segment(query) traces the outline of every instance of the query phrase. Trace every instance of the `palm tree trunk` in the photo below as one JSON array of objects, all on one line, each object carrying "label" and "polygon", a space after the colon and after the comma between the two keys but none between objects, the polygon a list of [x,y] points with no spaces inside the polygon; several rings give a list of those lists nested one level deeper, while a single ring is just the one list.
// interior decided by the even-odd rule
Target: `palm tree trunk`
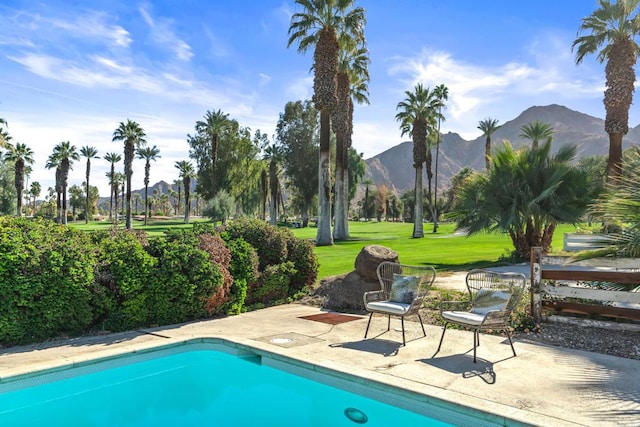
[{"label": "palm tree trunk", "polygon": [[330,111],[324,108],[321,113],[319,160],[319,192],[318,190],[319,206],[316,245],[320,246],[333,245],[333,240],[331,229],[331,208],[330,197],[331,193],[330,188],[331,181],[330,168]]},{"label": "palm tree trunk", "polygon": [[86,191],[85,212],[85,224],[88,224],[89,218],[89,191],[90,187],[89,185],[90,165],[90,161],[91,160],[87,159],[86,178]]},{"label": "palm tree trunk", "polygon": [[414,221],[413,238],[424,238],[423,215],[423,203],[422,190],[423,184],[422,175],[422,164],[415,166],[415,196],[414,217]]},{"label": "palm tree trunk", "polygon": [[185,204],[184,219],[184,223],[187,224],[189,223],[190,207],[190,180],[184,180],[183,182],[185,190]]},{"label": "palm tree trunk", "polygon": [[344,184],[344,144],[339,137],[337,140],[335,169],[335,184],[334,225],[333,234],[334,240],[346,240],[346,233],[344,221],[345,217],[344,202],[345,202],[344,187],[343,182]]},{"label": "palm tree trunk", "polygon": [[133,143],[127,143],[125,146],[125,158],[124,160],[125,164],[126,186],[126,202],[125,211],[125,227],[128,231],[132,228],[131,205],[131,192],[132,168],[132,162],[133,160],[135,147]]},{"label": "palm tree trunk", "polygon": [[435,169],[434,194],[433,220],[433,233],[436,233],[438,229],[438,208],[437,204],[438,186],[438,168],[439,162],[440,130],[440,118],[438,118],[438,123],[436,148]]},{"label": "palm tree trunk", "polygon": [[490,157],[491,143],[491,139],[489,135],[487,135],[485,143],[485,161],[486,171],[489,171],[490,167]]},{"label": "palm tree trunk", "polygon": [[623,133],[609,133],[609,153],[607,167],[607,176],[609,182],[615,184],[619,179],[621,175],[622,153],[622,145]]}]

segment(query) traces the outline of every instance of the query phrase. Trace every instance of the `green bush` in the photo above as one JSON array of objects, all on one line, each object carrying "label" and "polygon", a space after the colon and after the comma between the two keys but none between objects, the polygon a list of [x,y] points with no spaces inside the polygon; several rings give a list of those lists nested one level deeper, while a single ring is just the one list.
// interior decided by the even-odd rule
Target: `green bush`
[{"label": "green bush", "polygon": [[247,305],[262,304],[272,304],[286,299],[289,294],[289,284],[292,277],[297,271],[293,263],[289,261],[283,263],[274,265],[270,265],[261,273],[260,277],[255,286],[249,288],[247,296]]},{"label": "green bush", "polygon": [[125,330],[147,325],[149,314],[147,299],[147,293],[145,287],[151,279],[151,274],[157,263],[156,259],[148,254],[136,234],[125,231],[113,231],[109,233],[96,233],[93,239],[97,241],[99,251],[96,275],[97,282],[94,291],[97,320],[102,328],[115,331]]},{"label": "green bush", "polygon": [[294,263],[296,269],[296,273],[292,275],[289,287],[289,297],[300,291],[306,289],[311,289],[314,285],[317,279],[319,264],[314,249],[313,243],[307,240],[296,238],[292,233],[287,240],[287,244],[288,260]]},{"label": "green bush", "polygon": [[259,270],[264,271],[267,266],[279,264],[287,259],[287,236],[284,230],[260,220],[243,218],[230,222],[226,227],[226,231],[232,239],[242,238],[255,248],[259,258]]},{"label": "green bush", "polygon": [[209,300],[222,287],[224,279],[219,266],[213,264],[208,253],[199,248],[199,240],[192,232],[173,233],[165,239],[154,240],[151,244],[149,250],[157,258],[157,265],[153,271],[152,277],[147,286],[147,302],[150,323],[161,325],[181,322],[206,317],[212,313],[208,310]]},{"label": "green bush", "polygon": [[2,217],[0,223],[0,343],[4,345],[22,344],[64,335],[75,335],[83,333],[93,320],[90,302],[91,298],[90,286],[93,280],[94,251],[87,235],[49,221]]},{"label": "green bush", "polygon": [[248,287],[254,286],[259,275],[258,270],[259,260],[255,248],[241,238],[232,239],[227,235],[223,234],[222,238],[226,238],[225,243],[231,254],[231,260],[229,266],[229,270],[234,280],[229,293],[229,298],[225,307],[225,311],[229,314],[238,314],[242,312],[244,307]]}]

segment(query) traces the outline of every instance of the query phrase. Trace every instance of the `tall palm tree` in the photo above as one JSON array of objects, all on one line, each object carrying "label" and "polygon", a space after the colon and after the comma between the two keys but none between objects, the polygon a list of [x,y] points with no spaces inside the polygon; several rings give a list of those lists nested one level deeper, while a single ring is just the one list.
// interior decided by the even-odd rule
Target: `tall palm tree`
[{"label": "tall palm tree", "polygon": [[[145,160],[145,175],[144,179],[145,191],[145,204],[147,204],[148,196],[148,190],[150,170],[150,161],[153,160],[154,161],[158,158],[160,158],[159,154],[160,150],[154,145],[153,147],[144,146],[137,149],[137,158]],[[144,219],[144,225],[147,225],[148,209],[146,209]]]},{"label": "tall palm tree", "polygon": [[144,131],[137,122],[127,119],[127,123],[120,122],[119,127],[114,131],[112,141],[124,141],[124,166],[126,181],[126,207],[125,212],[126,218],[125,229],[132,229],[131,200],[131,180],[133,171],[132,166],[135,150],[146,143],[146,135]]},{"label": "tall palm tree", "polygon": [[434,217],[433,215],[434,222],[433,233],[436,233],[438,228],[438,217],[439,217],[437,200],[438,190],[438,177],[439,155],[441,138],[440,129],[441,121],[446,120],[442,114],[442,109],[445,105],[444,102],[448,100],[448,96],[449,92],[447,86],[440,84],[434,88],[434,93],[440,104],[438,107],[437,116],[438,121],[437,128],[436,156],[435,163],[434,201],[433,205]]},{"label": "tall palm tree", "polygon": [[362,40],[365,21],[365,10],[361,7],[353,7],[354,0],[295,0],[303,10],[292,15],[289,31],[288,48],[295,42],[298,46],[298,52],[305,53],[310,47],[314,46],[314,92],[313,99],[316,108],[320,113],[319,181],[319,209],[316,245],[332,245],[330,188],[331,184],[330,161],[330,128],[331,112],[337,105],[337,73],[340,47],[337,34],[347,34],[356,40]]},{"label": "tall palm tree", "polygon": [[182,160],[184,161],[176,161],[175,166],[179,171],[179,177],[182,178],[183,182],[185,198],[185,203],[184,220],[185,224],[189,224],[190,208],[190,195],[191,179],[196,176],[195,170],[193,166],[190,162]]},{"label": "tall palm tree", "polygon": [[110,204],[109,221],[112,221],[114,198],[117,198],[117,187],[114,186],[115,178],[115,163],[116,163],[122,160],[122,156],[117,153],[107,153],[103,158],[109,162],[110,162],[111,166],[110,172],[107,172],[107,178],[109,179],[110,191]]},{"label": "tall palm tree", "polygon": [[498,125],[499,120],[488,117],[480,121],[477,128],[481,130],[486,139],[485,140],[485,159],[486,171],[489,171],[490,165],[491,141],[491,137],[495,131],[496,131],[502,126]]},{"label": "tall palm tree", "polygon": [[554,131],[551,125],[538,120],[527,124],[522,126],[521,130],[522,132],[519,136],[523,138],[528,139],[532,142],[532,148],[537,149],[540,141],[551,141],[553,138]]},{"label": "tall palm tree", "polygon": [[15,146],[11,145],[8,151],[4,153],[4,157],[5,161],[12,162],[14,165],[14,178],[17,201],[17,215],[19,218],[22,214],[22,195],[24,186],[25,170],[25,165],[30,165],[34,163],[34,152],[23,143],[17,143]]},{"label": "tall palm tree", "polygon": [[634,39],[640,32],[640,16],[637,11],[640,0],[619,0],[614,3],[608,0],[599,0],[600,7],[589,16],[583,19],[577,34],[584,32],[589,33],[579,37],[572,43],[572,49],[576,49],[576,64],[580,64],[586,56],[597,52],[597,60],[601,63],[607,62],[605,67],[606,83],[606,89],[604,95],[604,104],[606,112],[605,123],[605,130],[609,136],[609,146],[608,175],[610,180],[616,181],[621,174],[622,156],[622,137],[628,133],[628,114],[632,101],[636,77],[634,69],[640,48]]},{"label": "tall palm tree", "polygon": [[211,139],[211,197],[213,198],[216,194],[216,166],[218,154],[219,140],[220,136],[228,125],[229,121],[228,114],[224,114],[221,110],[214,111],[216,112],[207,111],[202,121],[197,121],[195,127],[197,132],[199,133],[208,135]]},{"label": "tall palm tree", "polygon": [[29,194],[33,197],[33,209],[34,215],[36,212],[36,202],[42,190],[41,185],[39,182],[35,181],[31,183]]},{"label": "tall palm tree", "polygon": [[269,182],[268,186],[270,195],[270,223],[276,226],[277,222],[279,185],[280,185],[279,179],[278,162],[279,162],[281,153],[277,145],[273,144],[265,148],[265,159],[269,161],[269,172],[268,174]]},{"label": "tall palm tree", "polygon": [[422,165],[427,159],[427,135],[435,131],[436,121],[436,114],[439,103],[434,93],[418,82],[413,91],[405,91],[406,98],[397,105],[398,112],[395,117],[400,123],[401,135],[411,134],[413,142],[413,157],[415,172],[415,198],[413,238],[424,238],[423,216]]},{"label": "tall palm tree", "polygon": [[359,46],[351,46],[358,41],[344,36],[341,40],[341,48],[338,66],[337,83],[337,107],[332,111],[331,122],[336,138],[334,227],[333,234],[334,240],[344,240],[349,237],[348,224],[348,151],[352,144],[354,100],[359,103],[369,103],[368,96],[368,83],[370,78],[368,70],[369,56],[363,40]]},{"label": "tall palm tree", "polygon": [[86,168],[86,185],[85,192],[86,196],[85,209],[85,223],[87,224],[89,220],[90,212],[89,206],[90,196],[90,182],[89,184],[91,165],[91,158],[98,158],[98,151],[95,147],[89,146],[83,146],[80,150],[80,154],[87,159]]},{"label": "tall palm tree", "polygon": [[62,224],[67,224],[67,192],[68,176],[69,172],[72,168],[73,161],[80,161],[80,155],[74,145],[71,145],[69,141],[63,141],[55,146],[51,155],[49,156],[46,168],[51,168],[56,167],[56,175],[59,179],[58,187],[62,196],[61,210],[59,219]]}]

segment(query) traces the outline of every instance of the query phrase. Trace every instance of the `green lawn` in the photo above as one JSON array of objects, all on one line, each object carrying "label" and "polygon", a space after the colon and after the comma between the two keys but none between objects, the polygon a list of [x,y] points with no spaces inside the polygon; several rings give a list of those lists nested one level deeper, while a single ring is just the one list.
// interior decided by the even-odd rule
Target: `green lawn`
[{"label": "green lawn", "polygon": [[[499,264],[502,257],[507,257],[513,248],[507,234],[482,234],[471,237],[455,234],[453,224],[443,223],[436,234],[431,233],[433,224],[425,223],[425,237],[421,239],[411,239],[413,224],[405,223],[375,222],[349,222],[350,240],[336,243],[332,246],[317,247],[316,252],[320,265],[318,277],[321,278],[334,275],[347,273],[353,270],[356,256],[365,245],[380,245],[388,247],[398,253],[400,261],[407,264],[420,265],[424,264],[433,265],[440,272],[465,270]],[[134,229],[147,231],[151,237],[160,236],[168,229],[183,228],[190,228],[193,224],[184,224],[181,219],[155,219],[149,221],[146,227],[141,220],[134,220],[133,225]],[[570,225],[559,225],[555,231],[553,243],[553,251],[557,252],[562,250],[563,233],[575,231],[575,227]],[[69,223],[70,226],[83,230],[92,230],[109,229],[112,225],[105,221],[86,224],[81,221]],[[289,229],[298,237],[314,240],[317,229],[310,227],[303,229]],[[192,219],[192,223],[206,219]],[[124,223],[120,223],[119,227],[124,229]]]}]

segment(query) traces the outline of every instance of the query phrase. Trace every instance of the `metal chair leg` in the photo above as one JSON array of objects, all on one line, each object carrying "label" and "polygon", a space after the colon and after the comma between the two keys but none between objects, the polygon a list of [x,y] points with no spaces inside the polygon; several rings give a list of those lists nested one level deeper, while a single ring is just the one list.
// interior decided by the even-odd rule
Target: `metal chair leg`
[{"label": "metal chair leg", "polygon": [[511,338],[511,335],[509,331],[507,329],[507,335],[514,357],[518,356],[517,355],[514,348]]},{"label": "metal chair leg", "polygon": [[403,342],[403,346],[406,346],[405,335],[404,320],[404,316],[401,317],[402,332]]},{"label": "metal chair leg", "polygon": [[368,331],[371,321],[373,314],[373,312],[371,312],[370,315],[367,325],[367,327],[366,329],[364,338],[366,339],[367,337]]},{"label": "metal chair leg", "polygon": [[390,315],[388,315],[388,326],[387,331],[391,330],[390,329]]},{"label": "metal chair leg", "polygon": [[419,313],[417,313],[417,315],[421,325],[423,332],[423,334],[426,338],[426,333],[423,322]]},{"label": "metal chair leg", "polygon": [[445,322],[444,326],[443,327],[443,332],[440,339],[439,345],[436,351],[437,354],[440,350],[441,346],[446,330],[448,323],[449,322]]},{"label": "metal chair leg", "polygon": [[474,336],[474,340],[473,349],[474,352],[473,357],[473,362],[476,363],[476,348],[479,344],[479,333],[477,330],[473,332]]}]

